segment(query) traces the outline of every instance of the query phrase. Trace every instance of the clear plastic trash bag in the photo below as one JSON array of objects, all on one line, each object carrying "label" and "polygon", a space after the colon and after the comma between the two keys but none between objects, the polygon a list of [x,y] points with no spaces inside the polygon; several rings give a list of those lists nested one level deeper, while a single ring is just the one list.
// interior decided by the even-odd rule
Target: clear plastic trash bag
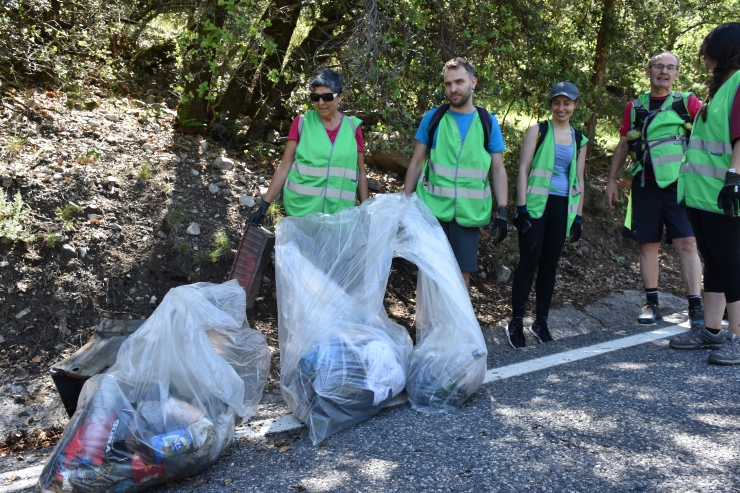
[{"label": "clear plastic trash bag", "polygon": [[[289,217],[278,222],[276,233],[276,273],[281,361],[281,386],[284,398],[296,417],[308,425],[313,444],[350,425],[374,415],[406,386],[413,408],[430,412],[445,411],[458,406],[482,384],[485,368],[485,344],[457,264],[441,227],[426,206],[414,195],[408,197],[401,193],[379,196],[365,202],[359,207],[343,210],[333,215],[311,214],[301,218]],[[417,298],[417,345],[414,350],[406,329],[388,320],[383,301],[393,256],[401,256],[417,264],[420,270]]]},{"label": "clear plastic trash bag", "polygon": [[424,203],[413,193],[402,219],[395,245],[394,256],[402,257],[417,265],[419,272],[417,283],[415,325],[417,342],[407,362],[406,392],[413,409],[429,413],[446,412],[459,406],[481,386],[485,377],[487,352],[485,342],[471,303],[466,286],[448,241],[436,218]]},{"label": "clear plastic trash bag", "polygon": [[[309,437],[315,445],[331,434],[376,414],[391,399],[404,390],[406,360],[412,348],[412,342],[405,328],[389,320],[382,304],[392,259],[394,240],[406,199],[399,196],[389,196],[390,200],[371,200],[357,208],[345,209],[332,215],[315,214],[281,219],[276,227],[276,278],[278,298],[278,320],[281,362],[281,387],[284,398],[294,415],[309,427]],[[383,372],[395,375],[386,379],[382,378]]]},{"label": "clear plastic trash bag", "polygon": [[236,416],[247,418],[255,414],[269,373],[270,359],[269,350],[262,334],[250,328],[246,319],[246,294],[235,279],[223,284],[198,283],[171,289],[152,315],[122,345],[115,364],[105,373],[94,376],[84,384],[77,408],[41,475],[35,491],[50,492],[134,492],[181,477],[190,476],[205,469],[227,450],[233,436]]}]

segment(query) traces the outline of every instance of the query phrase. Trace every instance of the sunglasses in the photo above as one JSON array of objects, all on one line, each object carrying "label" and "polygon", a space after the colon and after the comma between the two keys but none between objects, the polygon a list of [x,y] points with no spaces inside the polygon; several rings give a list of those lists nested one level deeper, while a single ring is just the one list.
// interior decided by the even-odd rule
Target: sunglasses
[{"label": "sunglasses", "polygon": [[322,99],[326,102],[330,102],[334,100],[335,98],[339,96],[339,93],[325,93],[321,94],[315,93],[310,93],[309,98],[310,96],[310,100],[314,102],[318,102]]}]

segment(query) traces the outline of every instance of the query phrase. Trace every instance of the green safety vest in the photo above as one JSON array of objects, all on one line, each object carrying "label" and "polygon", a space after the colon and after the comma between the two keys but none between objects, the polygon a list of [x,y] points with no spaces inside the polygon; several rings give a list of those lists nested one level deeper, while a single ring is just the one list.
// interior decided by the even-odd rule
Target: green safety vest
[{"label": "green safety vest", "polygon": [[[684,107],[687,107],[690,93],[673,92],[673,97],[667,97],[660,108],[654,114],[653,118],[648,117],[649,121],[639,129],[634,129],[640,133],[640,138],[644,146],[644,153],[649,153],[653,167],[656,181],[659,187],[664,188],[675,182],[678,177],[681,161],[686,148],[686,134],[685,121],[673,108],[674,103],[683,100]],[[650,103],[650,93],[644,93],[632,102],[631,121],[633,128],[635,124],[636,111],[641,108],[648,111]],[[633,167],[632,172],[633,176],[643,169],[642,164],[642,158]]]},{"label": "green safety vest", "polygon": [[436,146],[432,148],[428,159],[425,163],[416,188],[417,194],[439,220],[447,222],[455,219],[458,224],[468,227],[484,226],[490,222],[492,210],[491,188],[488,176],[492,157],[484,146],[484,128],[477,111],[464,141],[463,141],[454,117],[447,113],[442,117],[437,130]]},{"label": "green safety vest", "polygon": [[319,115],[315,110],[310,110],[299,121],[299,131],[300,139],[296,149],[295,160],[289,172],[283,192],[283,203],[287,215],[301,217],[313,212],[332,214],[342,209],[355,206],[359,172],[357,163],[358,153],[355,132],[361,120],[343,115],[335,142],[331,142]]},{"label": "green safety vest", "polygon": [[740,70],[726,80],[705,108],[707,118],[697,117],[684,159],[681,165],[677,196],[680,204],[687,207],[723,214],[723,210],[717,207],[718,195],[724,184],[726,171],[730,168],[733,149],[730,140],[730,127],[729,120],[734,98],[740,85]]},{"label": "green safety vest", "polygon": [[[533,159],[527,183],[526,203],[527,211],[533,219],[542,217],[550,191],[557,188],[550,186],[554,172],[555,147],[554,131],[551,120],[548,120],[548,130]],[[570,229],[577,215],[582,192],[578,182],[577,169],[577,158],[580,150],[589,140],[583,135],[579,144],[573,138],[573,157],[570,165],[569,172],[568,215],[566,237],[570,236]]]}]

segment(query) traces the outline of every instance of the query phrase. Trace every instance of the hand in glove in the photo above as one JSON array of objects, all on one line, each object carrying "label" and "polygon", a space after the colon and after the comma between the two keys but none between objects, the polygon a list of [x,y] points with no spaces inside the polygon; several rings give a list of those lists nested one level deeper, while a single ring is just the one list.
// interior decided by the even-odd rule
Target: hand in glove
[{"label": "hand in glove", "polygon": [[504,207],[498,209],[498,215],[494,221],[492,227],[491,233],[493,240],[493,244],[497,244],[504,240],[507,236],[508,230],[508,210]]},{"label": "hand in glove", "polygon": [[251,214],[249,218],[248,223],[255,226],[259,225],[263,217],[270,205],[270,203],[263,200],[259,208],[255,212]]},{"label": "hand in glove", "polygon": [[720,191],[718,197],[718,208],[723,209],[725,215],[731,217],[740,217],[740,174],[727,170],[725,177],[725,181],[724,185]]},{"label": "hand in glove", "polygon": [[530,221],[530,215],[526,209],[526,206],[517,206],[517,213],[514,219],[514,224],[517,228],[521,234],[526,233],[532,225]]},{"label": "hand in glove", "polygon": [[574,223],[571,225],[570,234],[571,232],[569,242],[573,243],[577,242],[580,238],[582,234],[582,216],[576,216]]}]

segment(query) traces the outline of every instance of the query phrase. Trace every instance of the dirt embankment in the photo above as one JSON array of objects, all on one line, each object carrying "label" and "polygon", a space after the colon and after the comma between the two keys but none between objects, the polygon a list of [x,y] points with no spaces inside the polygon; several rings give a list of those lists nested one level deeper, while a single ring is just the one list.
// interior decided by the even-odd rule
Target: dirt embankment
[{"label": "dirt embankment", "polygon": [[[20,192],[26,214],[25,230],[36,236],[36,241],[0,244],[0,393],[24,410],[5,420],[2,440],[0,454],[43,445],[55,440],[59,430],[34,431],[49,412],[48,403],[56,392],[47,373],[50,367],[84,345],[102,319],[146,319],[171,287],[199,281],[224,282],[246,220],[269,183],[282,151],[281,145],[264,144],[258,152],[244,153],[242,148],[180,133],[174,126],[174,112],[159,100],[113,99],[98,98],[85,109],[70,109],[63,93],[27,91],[6,100],[0,124],[0,172],[5,198],[11,202]],[[640,289],[636,247],[619,238],[620,225],[600,200],[599,171],[591,172],[590,195],[584,221],[584,235],[577,245],[566,245],[561,262],[554,307],[570,304],[582,306],[617,289]],[[482,329],[491,330],[509,315],[511,279],[518,257],[515,231],[500,245],[491,245],[487,227],[481,235],[479,272],[472,276],[471,298]],[[273,265],[268,266],[257,305],[248,314],[249,324],[263,332],[273,353],[273,372],[267,386],[266,400],[279,395],[277,319]],[[399,258],[394,263],[384,302],[391,318],[409,328],[414,323],[415,267]],[[664,249],[661,255],[661,290],[683,292],[675,251]],[[401,190],[403,177],[379,169],[368,170],[374,194]]]}]

